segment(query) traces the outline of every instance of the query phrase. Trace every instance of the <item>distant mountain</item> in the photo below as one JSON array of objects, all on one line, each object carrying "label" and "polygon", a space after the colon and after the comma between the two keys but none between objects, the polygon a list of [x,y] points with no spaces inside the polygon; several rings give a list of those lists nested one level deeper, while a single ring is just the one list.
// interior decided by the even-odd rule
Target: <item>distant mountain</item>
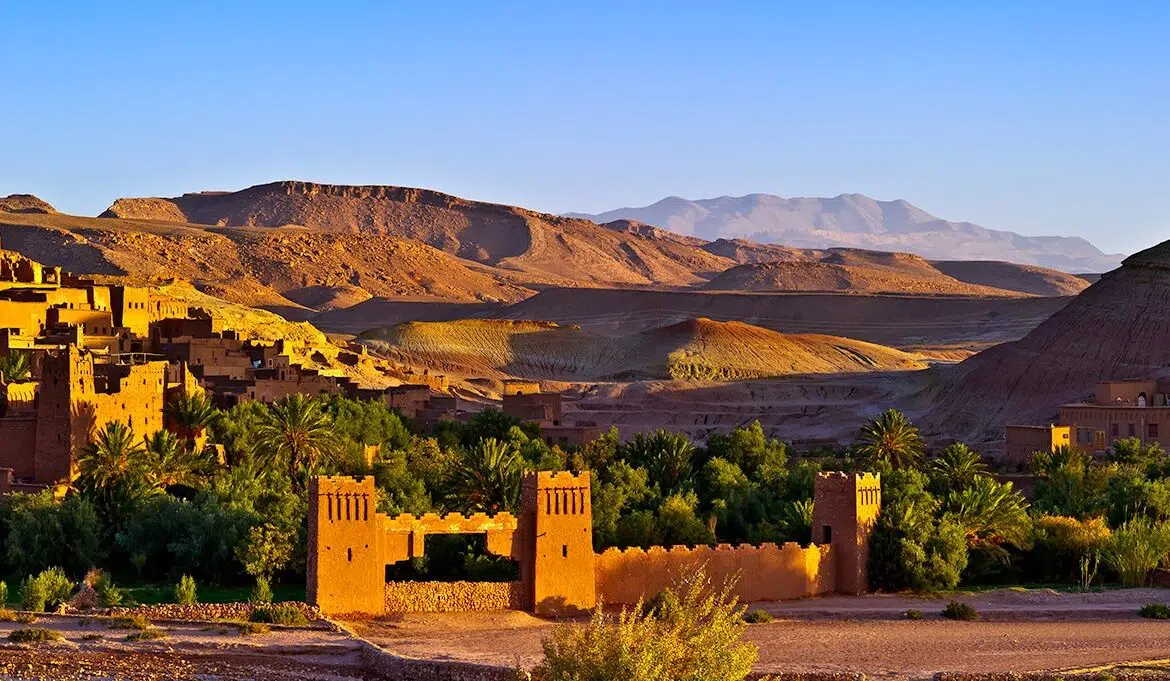
[{"label": "distant mountain", "polygon": [[880,201],[858,194],[845,194],[830,198],[787,198],[766,194],[751,194],[740,197],[722,197],[693,201],[674,196],[641,208],[622,208],[595,215],[572,213],[567,215],[603,223],[621,219],[638,221],[676,232],[708,240],[741,238],[763,243],[778,243],[797,248],[845,247],[910,252],[932,260],[992,260],[1044,266],[1070,272],[1105,272],[1118,267],[1123,255],[1104,253],[1083,238],[1051,236],[1031,237],[1010,232],[988,229],[969,222],[950,222],[930,214],[904,200]]}]

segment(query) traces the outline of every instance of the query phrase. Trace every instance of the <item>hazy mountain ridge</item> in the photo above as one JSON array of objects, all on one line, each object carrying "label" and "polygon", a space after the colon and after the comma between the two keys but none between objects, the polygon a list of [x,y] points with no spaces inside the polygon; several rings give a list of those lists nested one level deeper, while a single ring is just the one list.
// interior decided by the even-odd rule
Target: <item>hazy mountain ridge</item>
[{"label": "hazy mountain ridge", "polygon": [[801,248],[849,247],[910,252],[934,260],[994,260],[1041,266],[1075,272],[1103,272],[1117,268],[1123,256],[1104,253],[1088,241],[1078,237],[1044,236],[1033,237],[984,227],[968,222],[954,222],[941,219],[903,200],[879,201],[860,194],[844,194],[830,198],[803,197],[789,198],[757,193],[738,197],[724,196],[697,201],[672,196],[645,207],[625,207],[597,214],[569,213],[571,217],[589,219],[602,223],[622,219],[638,221],[705,240],[742,239]]}]

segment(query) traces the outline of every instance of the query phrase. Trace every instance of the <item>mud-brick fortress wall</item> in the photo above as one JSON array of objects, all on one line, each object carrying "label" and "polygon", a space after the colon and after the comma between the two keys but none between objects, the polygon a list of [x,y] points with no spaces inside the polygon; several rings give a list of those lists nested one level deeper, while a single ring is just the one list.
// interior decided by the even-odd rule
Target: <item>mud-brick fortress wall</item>
[{"label": "mud-brick fortress wall", "polygon": [[[374,511],[375,490],[372,478],[320,477],[311,482],[308,599],[328,615],[396,612],[531,609],[538,614],[561,614],[605,605],[630,604],[648,598],[702,568],[715,582],[734,582],[736,596],[745,601],[791,599],[830,592],[857,593],[868,590],[868,542],[880,508],[880,477],[870,474],[824,473],[816,479],[813,534],[816,544],[804,547],[793,543],[733,546],[611,549],[597,555],[592,548],[592,515],[589,474],[545,473],[530,474],[524,482],[523,509],[518,518],[508,514],[463,516],[459,514],[387,517]],[[423,555],[426,534],[483,533],[488,552],[518,561],[521,581],[510,583],[437,582],[385,583],[385,565]]]},{"label": "mud-brick fortress wall", "polygon": [[795,543],[783,544],[766,543],[759,546],[745,545],[734,547],[724,544],[713,547],[701,546],[693,548],[683,546],[624,549],[610,548],[597,556],[596,567],[597,599],[604,604],[634,604],[640,599],[648,600],[665,588],[702,569],[714,584],[735,583],[734,593],[742,601],[786,600],[832,592],[835,586],[830,546],[801,546]]}]

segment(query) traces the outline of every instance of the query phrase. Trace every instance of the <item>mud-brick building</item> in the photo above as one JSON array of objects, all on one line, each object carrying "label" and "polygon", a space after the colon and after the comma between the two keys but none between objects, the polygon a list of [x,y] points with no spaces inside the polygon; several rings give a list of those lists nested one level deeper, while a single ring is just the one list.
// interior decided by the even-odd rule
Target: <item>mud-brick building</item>
[{"label": "mud-brick building", "polygon": [[30,485],[52,486],[70,481],[75,473],[77,455],[107,422],[116,421],[129,424],[138,438],[143,438],[164,428],[164,407],[168,390],[188,389],[194,384],[181,366],[169,370],[166,361],[148,361],[141,355],[115,355],[100,357],[75,345],[43,356],[40,381],[6,384],[3,408],[0,412],[0,470],[0,474]]},{"label": "mud-brick building", "polygon": [[583,445],[601,436],[602,430],[595,422],[574,420],[570,422],[565,420],[562,394],[542,392],[539,382],[518,380],[504,382],[502,394],[502,411],[523,421],[537,424],[547,445],[578,446]]},{"label": "mud-brick building", "polygon": [[[789,599],[832,592],[859,593],[868,590],[868,543],[882,504],[880,478],[872,474],[825,473],[816,478],[813,534],[819,544],[684,546],[594,550],[592,542],[592,504],[589,472],[580,474],[540,472],[525,477],[521,514],[389,516],[377,513],[374,478],[318,477],[310,483],[308,581],[308,599],[329,615],[379,615],[390,612],[520,609],[550,616],[590,609],[600,605],[634,604],[702,568],[715,582],[731,582],[742,601]],[[434,534],[482,534],[487,553],[511,558],[519,564],[519,580],[512,582],[386,582],[386,565],[424,556],[426,536]]]}]

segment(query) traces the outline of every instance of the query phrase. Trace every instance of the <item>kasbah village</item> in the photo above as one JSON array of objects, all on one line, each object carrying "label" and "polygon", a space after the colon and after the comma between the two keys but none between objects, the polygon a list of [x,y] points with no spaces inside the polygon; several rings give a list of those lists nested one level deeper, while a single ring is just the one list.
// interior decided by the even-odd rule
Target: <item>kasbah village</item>
[{"label": "kasbah village", "polygon": [[[958,591],[953,580],[908,592],[888,576],[871,579],[876,551],[882,551],[883,476],[903,475],[896,469],[817,470],[811,477],[805,541],[719,543],[705,539],[676,544],[597,548],[596,524],[615,500],[599,493],[592,470],[523,470],[512,480],[519,506],[493,512],[387,513],[376,471],[387,463],[378,444],[361,444],[351,465],[360,474],[315,474],[293,489],[305,505],[303,569],[279,571],[304,581],[275,603],[268,581],[278,570],[256,571],[265,592],[245,598],[202,598],[190,577],[140,603],[111,584],[110,574],[94,567],[47,598],[29,592],[55,589],[46,573],[13,580],[2,625],[14,641],[0,655],[11,678],[159,678],[163,677],[242,678],[510,679],[541,673],[540,646],[602,623],[622,612],[665,618],[669,599],[705,602],[745,620],[749,675],[809,679],[918,676],[946,672],[946,678],[978,678],[992,672],[1058,669],[1062,678],[1107,673],[1157,674],[1170,634],[1133,627],[1138,605],[1162,598],[1148,587],[1165,579],[1157,568],[1126,585],[1144,588],[1074,594],[1048,589]],[[93,472],[82,470],[102,447],[124,468],[161,437],[202,455],[211,468],[230,466],[230,455],[208,420],[191,419],[191,403],[219,411],[333,396],[382,406],[425,436],[496,412],[521,425],[546,448],[582,452],[605,437],[605,424],[567,417],[559,392],[543,392],[538,381],[504,380],[497,408],[461,398],[445,376],[374,359],[359,344],[252,338],[204,309],[149,286],[98,283],[4,250],[0,254],[0,387],[0,489],[9,498],[68,499]],[[993,476],[1034,496],[1044,480],[1032,461],[1052,462],[1075,450],[1100,459],[1122,442],[1151,448],[1170,435],[1165,381],[1138,379],[1099,383],[1092,403],[1059,405],[1058,423],[1007,425]],[[503,579],[410,579],[399,568],[425,559],[432,540],[446,535],[473,539],[480,560],[515,566]],[[927,538],[914,561],[945,561],[943,538]],[[1095,557],[1079,566],[1087,585],[1100,567]],[[1013,631],[1007,641],[974,628],[993,625]],[[1114,642],[1109,652],[1080,647],[1103,636]],[[29,644],[17,633],[44,630],[47,643]],[[164,493],[191,494],[185,482]],[[78,542],[64,526],[58,539]]]}]

